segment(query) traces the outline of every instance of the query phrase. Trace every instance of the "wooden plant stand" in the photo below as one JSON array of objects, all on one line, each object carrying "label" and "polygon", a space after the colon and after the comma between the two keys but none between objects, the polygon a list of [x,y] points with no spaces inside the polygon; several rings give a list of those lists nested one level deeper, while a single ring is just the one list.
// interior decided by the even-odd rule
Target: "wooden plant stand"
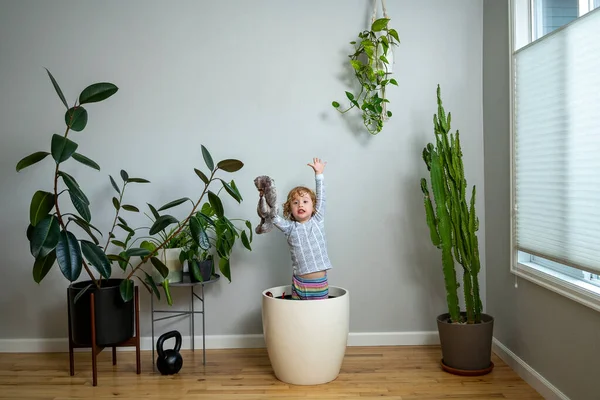
[{"label": "wooden plant stand", "polygon": [[[71,324],[71,312],[70,303],[68,300],[69,347],[70,375],[74,376],[74,354],[73,349],[78,348],[91,348],[92,352],[92,360],[93,386],[97,386],[97,356],[105,347],[96,345],[95,307],[94,295],[92,292],[90,301],[92,345],[80,345],[73,342]],[[136,347],[136,372],[139,376],[141,372],[140,351],[140,336],[139,313],[139,300],[138,287],[135,286],[134,291],[135,335],[131,338],[125,341],[112,346],[112,362],[115,366],[117,362],[116,353],[116,347]]]}]

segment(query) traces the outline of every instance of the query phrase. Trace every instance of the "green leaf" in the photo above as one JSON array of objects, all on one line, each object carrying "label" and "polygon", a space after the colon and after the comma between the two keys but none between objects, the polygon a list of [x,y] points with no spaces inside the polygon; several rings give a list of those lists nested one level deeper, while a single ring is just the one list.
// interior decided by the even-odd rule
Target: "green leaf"
[{"label": "green leaf", "polygon": [[231,282],[230,264],[228,259],[224,258],[220,258],[219,261],[219,268],[224,277],[225,277]]},{"label": "green leaf", "polygon": [[126,249],[125,254],[127,258],[136,256],[143,257],[144,257],[150,254],[150,253],[151,252],[146,249],[140,248],[131,248],[127,250]]},{"label": "green leaf", "polygon": [[93,225],[89,223],[90,222],[84,220],[78,216],[77,215],[73,215],[73,216],[76,220],[80,221],[84,224],[93,229],[102,237],[103,235],[101,231]]},{"label": "green leaf", "polygon": [[245,231],[242,231],[241,236],[241,240],[244,246],[245,247],[250,251],[252,251],[252,249],[250,245],[250,242],[247,235]]},{"label": "green leaf", "polygon": [[121,241],[117,240],[112,240],[111,243],[115,245],[124,248],[122,249],[126,249],[126,244]]},{"label": "green leaf", "polygon": [[203,216],[210,217],[211,217],[216,214],[215,213],[212,207],[209,202],[205,202],[202,207],[201,209],[201,213],[205,215]]},{"label": "green leaf", "polygon": [[84,220],[89,223],[91,220],[91,213],[87,203],[87,201],[81,199],[72,192],[69,192],[70,196],[70,198],[75,208],[79,213]]},{"label": "green leaf", "polygon": [[62,171],[59,171],[58,174],[60,176],[72,195],[74,195],[83,201],[86,205],[90,204],[89,200],[85,194],[82,191],[80,187],[75,178],[68,174]]},{"label": "green leaf", "polygon": [[31,234],[30,249],[31,253],[36,259],[46,257],[51,251],[55,249],[58,243],[60,231],[58,219],[52,215],[47,215],[35,226]]},{"label": "green leaf", "polygon": [[211,191],[208,191],[208,198],[211,205],[215,212],[218,217],[223,217],[224,215],[224,211],[222,203],[219,197]]},{"label": "green leaf", "polygon": [[207,166],[211,172],[213,171],[214,167],[214,163],[212,158],[209,152],[204,146],[205,145],[201,145],[202,153],[204,160]]},{"label": "green leaf", "polygon": [[388,117],[392,117],[392,112],[391,111],[387,111],[387,115]]},{"label": "green leaf", "polygon": [[361,70],[363,64],[360,61],[356,60],[351,60],[350,62],[355,71],[360,71],[360,68]]},{"label": "green leaf", "polygon": [[150,229],[149,234],[153,235],[159,232],[164,229],[168,226],[173,223],[178,223],[178,220],[172,216],[168,215],[164,215],[158,217]]},{"label": "green leaf", "polygon": [[156,249],[156,245],[149,241],[145,240],[141,242],[140,245],[141,248],[149,250],[151,252],[152,252]]},{"label": "green leaf", "polygon": [[125,183],[126,182],[127,182],[129,178],[129,177],[128,173],[124,170],[121,170],[120,173],[121,177]]},{"label": "green leaf", "polygon": [[79,97],[79,103],[82,104],[97,102],[104,100],[115,94],[118,90],[117,86],[111,83],[102,82],[93,84],[85,88],[81,93]]},{"label": "green leaf", "polygon": [[398,86],[398,84],[396,80],[392,78],[392,79],[389,80],[390,83],[394,85]]},{"label": "green leaf", "polygon": [[240,161],[235,159],[227,159],[221,161],[217,164],[217,168],[218,168],[225,171],[230,173],[235,172],[243,168],[244,164]]},{"label": "green leaf", "polygon": [[64,230],[60,232],[58,243],[56,247],[56,255],[60,269],[63,274],[68,280],[72,282],[78,279],[81,272],[83,259],[79,244],[75,236],[70,232]]},{"label": "green leaf", "polygon": [[156,219],[160,218],[160,214],[159,214],[154,206],[149,203],[147,203],[155,219]]},{"label": "green leaf", "polygon": [[241,202],[243,199],[240,192],[235,183],[233,179],[230,183],[231,188],[232,188],[239,198]]},{"label": "green leaf", "polygon": [[[205,220],[207,223],[213,226],[215,226],[215,224],[212,218],[211,218],[203,212],[198,212],[200,213],[195,214]],[[211,211],[211,215],[215,215],[212,213]],[[203,206],[203,210],[204,212],[204,208]],[[206,204],[208,204],[207,202]],[[211,210],[212,212],[212,209]]]},{"label": "green leaf", "polygon": [[50,270],[54,264],[56,260],[56,253],[53,249],[47,256],[38,258],[35,260],[33,268],[33,278],[36,283],[40,283]]},{"label": "green leaf", "polygon": [[191,199],[187,198],[182,198],[175,200],[168,203],[159,208],[158,211],[162,211],[176,206],[181,204],[189,200],[191,201]]},{"label": "green leaf", "polygon": [[125,210],[132,212],[139,212],[140,210],[136,207],[132,205],[126,204],[121,207]]},{"label": "green leaf", "polygon": [[334,101],[333,100],[332,105],[333,107],[338,108],[340,105],[338,102]]},{"label": "green leaf", "polygon": [[74,153],[78,146],[78,144],[64,137],[60,136],[56,134],[53,134],[51,142],[51,152],[54,159],[58,164],[67,160]]},{"label": "green leaf", "polygon": [[147,180],[142,178],[130,178],[126,181],[129,183],[149,183],[151,182]]},{"label": "green leaf", "polygon": [[207,233],[204,228],[200,222],[197,218],[191,218],[189,226],[190,228],[192,238],[197,245],[204,250],[210,249],[210,244]]},{"label": "green leaf", "polygon": [[383,55],[382,55],[378,58],[382,61],[387,64],[389,64],[389,62],[385,56]]},{"label": "green leaf", "polygon": [[378,32],[386,28],[388,23],[390,19],[386,18],[382,18],[375,21],[374,21],[371,27],[371,30],[374,32]]},{"label": "green leaf", "polygon": [[351,93],[347,91],[345,93],[348,99],[352,101],[353,99],[354,101],[354,95]]},{"label": "green leaf", "polygon": [[194,170],[195,172],[205,184],[209,184],[210,181],[209,180],[207,176],[199,170],[195,168]]},{"label": "green leaf", "polygon": [[129,264],[129,258],[130,258],[125,251],[123,251],[119,253],[119,257],[122,259],[118,261],[119,266],[124,272]]},{"label": "green leaf", "polygon": [[246,220],[245,223],[246,227],[249,229],[250,235],[250,243],[253,239],[253,232],[252,225],[250,221]]},{"label": "green leaf", "polygon": [[170,280],[167,279],[163,280],[162,284],[167,300],[168,305],[172,305],[173,304],[169,288],[169,281]]},{"label": "green leaf", "polygon": [[38,151],[38,152],[33,153],[28,156],[25,157],[18,162],[16,166],[16,171],[18,172],[25,168],[34,164],[42,160],[47,157],[50,153],[42,151]]},{"label": "green leaf", "polygon": [[144,271],[145,277],[146,275],[145,281],[151,288],[154,293],[159,300],[160,300],[160,293],[156,284],[153,278],[149,274]]},{"label": "green leaf", "polygon": [[120,194],[121,194],[121,193],[118,186],[112,176],[109,175],[110,180],[111,184],[116,191]]},{"label": "green leaf", "polygon": [[94,242],[95,244],[99,244],[98,240],[92,232],[90,228],[91,225],[86,221],[79,217],[75,215],[74,218],[69,218],[69,221],[72,221],[83,229],[90,237]]},{"label": "green leaf", "polygon": [[73,107],[68,110],[65,114],[65,124],[70,127],[74,131],[78,132],[83,130],[87,124],[88,118],[88,114],[86,110],[80,106],[76,106],[78,107]]},{"label": "green leaf", "polygon": [[151,257],[151,262],[156,269],[161,275],[163,278],[167,278],[169,272],[168,268],[160,259],[156,257]]},{"label": "green leaf", "polygon": [[81,248],[84,256],[96,269],[104,278],[109,279],[111,275],[111,265],[106,255],[100,247],[93,243],[85,240],[81,240]]},{"label": "green leaf", "polygon": [[72,154],[73,159],[85,165],[100,171],[100,167],[97,163],[90,159],[76,152]]},{"label": "green leaf", "polygon": [[129,279],[125,279],[121,282],[120,287],[120,291],[121,297],[124,302],[128,302],[132,300],[133,298],[134,286],[134,282]]},{"label": "green leaf", "polygon": [[234,190],[232,186],[231,186],[226,182],[224,180],[220,179],[226,191],[239,203],[241,203],[241,197],[239,197],[238,193]]},{"label": "green leaf", "polygon": [[112,203],[114,207],[117,211],[120,209],[120,205],[119,200],[115,197],[112,198]]},{"label": "green leaf", "polygon": [[388,34],[392,36],[397,42],[401,42],[400,41],[397,31],[393,29],[389,29],[388,32]]},{"label": "green leaf", "polygon": [[196,260],[190,260],[189,264],[189,268],[190,272],[195,279],[197,281],[198,281],[202,282],[203,280],[198,263]]},{"label": "green leaf", "polygon": [[45,68],[50,78],[56,92],[63,103],[67,109],[69,108],[67,102],[63,93],[57,82],[47,68]]},{"label": "green leaf", "polygon": [[36,191],[32,198],[30,206],[30,223],[33,227],[46,216],[53,208],[55,204],[55,197],[53,193],[42,191]]}]

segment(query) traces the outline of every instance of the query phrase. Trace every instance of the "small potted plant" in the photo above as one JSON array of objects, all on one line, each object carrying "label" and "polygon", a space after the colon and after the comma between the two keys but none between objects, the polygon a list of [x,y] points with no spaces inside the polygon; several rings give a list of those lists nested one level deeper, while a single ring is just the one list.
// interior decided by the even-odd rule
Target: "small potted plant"
[{"label": "small potted plant", "polygon": [[[442,350],[442,366],[446,371],[457,374],[482,375],[492,371],[491,350],[494,317],[483,313],[479,289],[479,280],[480,264],[477,232],[479,225],[475,207],[476,189],[473,185],[470,202],[466,200],[467,183],[464,173],[459,133],[451,134],[451,113],[446,114],[442,104],[440,88],[438,84],[437,91],[438,114],[434,116],[435,145],[429,142],[423,151],[423,159],[429,172],[435,207],[425,178],[421,178],[421,189],[424,195],[425,213],[432,243],[441,250],[442,266],[447,297],[448,312],[438,316],[437,321]],[[461,265],[463,272],[463,294],[466,311],[461,312],[459,304],[458,287],[455,264]]]},{"label": "small potted plant", "polygon": [[340,103],[336,101],[332,102],[333,107],[343,114],[356,107],[362,112],[363,123],[370,134],[375,135],[381,131],[385,120],[392,116],[392,112],[386,109],[386,105],[389,101],[386,96],[386,88],[390,85],[398,85],[396,80],[391,77],[391,68],[390,59],[393,54],[392,46],[398,46],[400,40],[396,30],[388,28],[390,18],[381,18],[374,21],[369,29],[358,33],[358,40],[350,42],[354,47],[354,52],[348,56],[357,82],[361,88],[357,94],[350,91],[344,92],[350,104],[346,110],[340,110]]},{"label": "small potted plant", "polygon": [[[253,234],[251,222],[247,220],[233,219],[227,218],[224,213],[214,207],[210,202],[205,202],[202,207],[192,218],[189,225],[190,235],[193,225],[202,235],[203,241],[188,241],[181,253],[181,260],[187,262],[191,281],[195,282],[206,281],[210,279],[214,271],[214,261],[218,259],[219,270],[230,280],[230,258],[236,241],[239,237],[242,244],[247,250],[251,250],[251,245]],[[246,228],[240,228],[235,224],[241,221]],[[244,229],[248,228],[248,235]]]}]

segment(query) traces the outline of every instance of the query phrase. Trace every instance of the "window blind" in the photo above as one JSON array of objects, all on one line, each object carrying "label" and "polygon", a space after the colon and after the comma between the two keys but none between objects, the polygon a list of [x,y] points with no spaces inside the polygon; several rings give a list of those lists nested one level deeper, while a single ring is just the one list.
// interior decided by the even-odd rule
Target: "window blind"
[{"label": "window blind", "polygon": [[591,272],[600,273],[600,9],[596,9],[548,35],[514,52],[514,163],[516,227],[516,242],[519,250]]}]

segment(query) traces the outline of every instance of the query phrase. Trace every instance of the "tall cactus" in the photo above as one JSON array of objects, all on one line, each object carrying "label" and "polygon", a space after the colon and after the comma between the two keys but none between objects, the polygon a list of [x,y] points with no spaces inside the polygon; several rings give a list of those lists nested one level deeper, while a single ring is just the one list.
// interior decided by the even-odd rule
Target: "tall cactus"
[{"label": "tall cactus", "polygon": [[478,242],[476,233],[479,228],[479,221],[475,213],[475,205],[476,189],[473,185],[470,203],[468,206],[465,195],[467,183],[464,174],[459,134],[458,129],[455,135],[450,134],[451,112],[446,116],[442,103],[440,87],[438,84],[437,93],[438,114],[434,114],[433,120],[436,145],[430,143],[423,149],[423,159],[430,173],[431,185],[436,206],[434,210],[426,179],[421,178],[421,189],[424,195],[424,201],[427,223],[429,227],[432,243],[442,250],[442,265],[447,295],[448,310],[452,322],[464,322],[461,316],[458,298],[458,284],[455,268],[455,261],[463,267],[463,288],[467,323],[481,323],[482,304],[480,298],[478,276],[480,269]]}]

